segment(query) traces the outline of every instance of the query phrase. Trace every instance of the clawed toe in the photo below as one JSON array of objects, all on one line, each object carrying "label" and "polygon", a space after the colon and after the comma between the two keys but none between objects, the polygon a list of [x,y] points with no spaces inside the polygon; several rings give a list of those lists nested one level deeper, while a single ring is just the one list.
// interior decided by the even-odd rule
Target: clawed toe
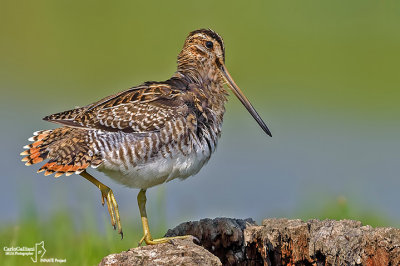
[{"label": "clawed toe", "polygon": [[121,236],[121,240],[123,237],[122,229],[121,225],[119,212],[117,203],[113,193],[111,189],[102,183],[85,171],[83,171],[80,175],[92,183],[101,190],[101,200],[103,207],[106,202],[107,204],[108,212],[109,212],[111,219],[111,223],[115,230],[117,225],[118,231]]},{"label": "clawed toe", "polygon": [[167,237],[156,239],[146,239],[145,235],[139,243],[140,245],[143,241],[147,244],[145,245],[153,245],[165,243],[169,242],[176,239],[185,239],[189,237],[191,237],[191,235],[187,235],[183,236]]},{"label": "clawed toe", "polygon": [[111,221],[111,225],[113,226],[114,230],[118,227],[118,233],[121,234],[121,238],[123,238],[123,234],[121,225],[119,212],[118,205],[114,196],[113,192],[110,188],[106,187],[101,189],[102,197],[102,202],[103,206],[105,201],[107,204],[108,211],[110,215]]}]

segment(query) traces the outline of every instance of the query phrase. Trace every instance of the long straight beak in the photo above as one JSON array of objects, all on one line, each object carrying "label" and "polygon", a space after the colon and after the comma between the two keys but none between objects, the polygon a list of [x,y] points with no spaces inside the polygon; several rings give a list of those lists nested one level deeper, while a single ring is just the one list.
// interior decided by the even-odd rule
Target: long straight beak
[{"label": "long straight beak", "polygon": [[230,75],[225,66],[223,63],[219,62],[219,68],[221,72],[223,77],[228,85],[241,102],[246,108],[266,134],[272,137],[272,135],[270,131],[260,116],[250,102],[245,96],[238,86],[236,84]]}]

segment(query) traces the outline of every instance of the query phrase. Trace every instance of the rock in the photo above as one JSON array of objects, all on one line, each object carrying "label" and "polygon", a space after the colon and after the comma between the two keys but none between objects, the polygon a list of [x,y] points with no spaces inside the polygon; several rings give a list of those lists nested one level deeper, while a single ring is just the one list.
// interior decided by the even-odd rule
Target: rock
[{"label": "rock", "polygon": [[217,218],[215,219],[203,219],[199,221],[182,223],[173,229],[168,230],[165,236],[192,235],[196,237],[200,241],[201,245],[220,259],[223,264],[237,264],[245,261],[245,249],[243,231],[248,227],[257,224],[251,219],[245,219]]},{"label": "rock", "polygon": [[193,239],[194,238],[172,240],[168,243],[161,244],[152,246],[148,246],[133,248],[127,251],[116,254],[112,254],[107,256],[101,261],[99,265],[174,265],[221,265],[220,260],[215,256],[200,246],[194,244]]},{"label": "rock", "polygon": [[400,229],[388,228],[373,228],[369,226],[362,226],[360,221],[344,220],[339,221],[331,220],[311,220],[304,222],[300,220],[278,219],[265,219],[259,227],[251,218],[245,220],[225,218],[217,218],[215,219],[203,219],[199,221],[182,223],[175,228],[167,232],[166,236],[170,236],[191,234],[196,237],[204,248],[196,245],[191,239],[181,240],[175,240],[171,243],[137,248],[118,254],[109,255],[102,260],[101,265],[129,265],[133,264],[150,265],[218,265],[222,264],[227,265],[368,265],[400,265]]}]

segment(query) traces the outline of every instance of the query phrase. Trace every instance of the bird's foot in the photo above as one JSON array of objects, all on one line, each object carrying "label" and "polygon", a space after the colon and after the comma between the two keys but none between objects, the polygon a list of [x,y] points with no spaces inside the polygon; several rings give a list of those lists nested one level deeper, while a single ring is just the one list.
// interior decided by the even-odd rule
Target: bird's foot
[{"label": "bird's foot", "polygon": [[102,200],[102,204],[104,207],[105,202],[107,203],[108,211],[110,215],[111,219],[111,223],[114,228],[115,231],[117,225],[118,229],[118,233],[121,235],[121,239],[123,238],[123,234],[120,220],[120,216],[119,212],[118,205],[114,196],[113,192],[109,187],[105,186],[100,188]]},{"label": "bird's foot", "polygon": [[166,243],[172,240],[177,239],[185,239],[189,237],[193,237],[190,235],[181,236],[167,237],[157,239],[153,239],[147,235],[144,235],[141,239],[138,244],[138,246],[141,246],[143,242],[143,240],[146,244],[147,245],[154,245],[159,244]]}]

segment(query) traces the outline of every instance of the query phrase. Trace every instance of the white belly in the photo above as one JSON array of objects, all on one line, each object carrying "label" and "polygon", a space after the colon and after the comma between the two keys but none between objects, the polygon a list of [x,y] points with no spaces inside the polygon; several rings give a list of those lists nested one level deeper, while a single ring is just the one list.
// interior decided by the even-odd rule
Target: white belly
[{"label": "white belly", "polygon": [[176,153],[172,156],[166,158],[159,156],[145,163],[134,166],[130,165],[116,165],[106,161],[97,169],[103,172],[108,176],[118,182],[129,187],[145,189],[157,185],[170,181],[176,178],[184,179],[199,172],[200,170],[209,159],[211,155],[211,151],[207,149],[191,153],[186,156],[180,153]]}]

